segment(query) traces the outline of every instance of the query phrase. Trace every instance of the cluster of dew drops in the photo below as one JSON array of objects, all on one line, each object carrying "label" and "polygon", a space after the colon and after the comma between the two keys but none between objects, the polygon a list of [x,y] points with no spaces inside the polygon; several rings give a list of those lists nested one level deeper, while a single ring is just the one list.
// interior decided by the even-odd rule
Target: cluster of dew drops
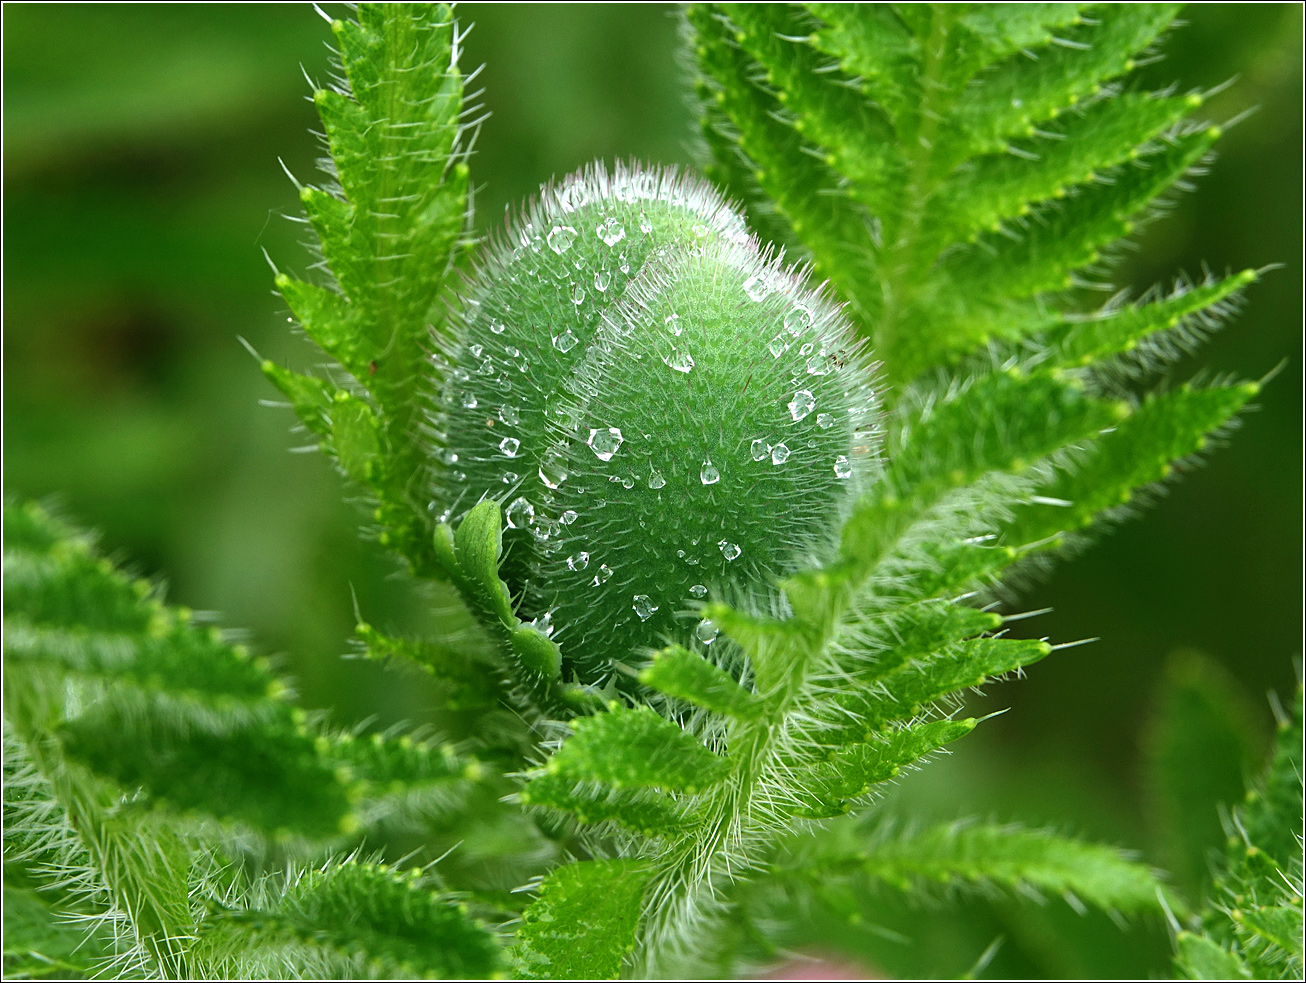
[{"label": "cluster of dew drops", "polygon": [[[565,214],[589,203],[589,189],[581,181],[561,189],[557,201],[564,216],[542,236],[531,221],[524,225],[517,250],[538,253],[546,247],[560,257],[569,251],[583,232],[565,222]],[[539,541],[547,541],[580,516],[569,508],[555,519],[539,513],[527,498],[519,495],[505,508],[504,519],[511,529],[529,529]],[[655,176],[635,173],[614,181],[613,192],[619,201],[661,198],[671,205],[691,205],[681,191],[659,189]],[[780,359],[813,324],[812,310],[797,302],[785,315],[782,328],[765,346],[772,358]],[[661,359],[671,371],[688,375],[697,365],[688,348],[679,343],[684,328],[679,314],[673,312],[663,320],[671,351]],[[617,216],[608,216],[594,228],[594,234],[612,251],[620,273],[628,275],[631,269],[626,253],[617,249],[627,237],[627,228]],[[592,427],[585,442],[598,460],[607,463],[617,455],[625,439],[619,427]],[[745,280],[742,290],[752,302],[761,303],[776,291],[791,294],[791,284],[764,271]],[[823,346],[807,340],[798,350],[808,375],[825,376],[838,366]],[[769,460],[773,467],[783,466],[793,453],[783,440],[773,444],[761,436],[752,441],[748,452],[753,462]],[[786,406],[794,424],[803,420],[818,408],[812,390],[798,387]],[[557,276],[570,282],[570,299],[580,313],[592,282],[587,278],[575,280],[564,264]],[[557,488],[566,478],[565,470],[548,460],[539,466],[539,477],[548,488]],[[631,608],[641,621],[647,621],[660,608],[648,594],[633,594]],[[477,343],[467,347],[477,364],[476,375],[495,376],[494,362]],[[580,342],[569,327],[550,337],[552,346],[565,355]],[[593,274],[592,287],[595,297],[605,295],[612,284],[612,272],[605,264]],[[718,466],[705,457],[698,476],[703,485],[714,485],[722,479]],[[711,645],[719,630],[706,618],[695,627],[695,637],[702,645]],[[565,559],[568,570],[579,573],[591,567],[591,554],[580,550]],[[516,346],[504,345],[503,353],[519,372],[528,372],[529,362]],[[498,450],[505,459],[517,458],[522,441],[508,435],[498,442]],[[722,538],[717,545],[726,562],[736,561],[743,553],[741,546]],[[853,469],[848,455],[837,455],[832,469],[838,479],[850,479]],[[589,585],[595,588],[608,582],[615,573],[607,563],[599,563]],[[517,409],[507,403],[498,409],[498,419],[509,427],[521,422]],[[470,387],[456,397],[464,409],[475,409],[479,401]],[[666,486],[666,478],[654,467],[646,482],[653,491]],[[711,228],[695,224],[693,250],[699,251]],[[832,413],[817,413],[816,426],[826,430],[836,423]],[[545,634],[552,634],[551,616],[547,613],[532,623]],[[641,211],[638,234],[649,235],[654,226]],[[457,366],[450,373],[458,382],[470,382],[471,373]],[[691,597],[701,600],[709,593],[703,584],[689,587]],[[611,477],[629,490],[638,480],[632,475]],[[496,380],[501,391],[511,390],[511,379],[503,372]],[[503,483],[514,486],[521,477],[511,470],[502,474]],[[488,329],[501,336],[508,326],[492,318]],[[749,234],[741,229],[726,236],[746,243]],[[447,465],[457,464],[457,454],[447,450],[442,457]],[[448,475],[455,481],[466,480],[466,473],[453,469]],[[528,268],[527,276],[544,276]],[[684,549],[676,552],[684,560]]]}]

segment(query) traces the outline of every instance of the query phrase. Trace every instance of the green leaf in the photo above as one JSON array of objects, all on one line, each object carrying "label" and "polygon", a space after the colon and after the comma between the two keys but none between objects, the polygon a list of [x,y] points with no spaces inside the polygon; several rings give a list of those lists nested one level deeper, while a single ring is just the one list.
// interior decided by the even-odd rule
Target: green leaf
[{"label": "green leaf", "polygon": [[546,772],[533,776],[518,796],[525,805],[545,806],[572,814],[583,824],[613,822],[649,837],[674,835],[685,831],[684,818],[676,804],[664,795],[646,790],[615,789],[590,781],[577,781],[565,775]]},{"label": "green leaf", "polygon": [[4,979],[88,979],[94,977],[96,968],[105,955],[99,940],[89,937],[86,928],[77,926],[66,919],[67,913],[59,911],[34,890],[12,885],[13,871],[6,865],[3,893],[3,932],[4,938],[3,969]]},{"label": "green leaf", "polygon": [[1207,937],[1189,932],[1179,932],[1176,939],[1180,969],[1188,979],[1212,980],[1253,979],[1252,975],[1240,957]]},{"label": "green leaf", "polygon": [[1051,646],[1042,641],[1004,638],[979,638],[955,644],[936,654],[884,676],[874,685],[841,693],[835,700],[839,712],[849,715],[850,721],[831,730],[817,732],[813,737],[821,743],[838,744],[869,740],[875,732],[892,722],[909,720],[937,701],[950,694],[981,685],[992,677],[999,677],[1041,660],[1051,651]]},{"label": "green leaf", "polygon": [[574,733],[547,763],[549,773],[577,780],[595,780],[618,788],[651,787],[692,793],[720,781],[729,770],[729,762],[712,752],[691,734],[647,706],[625,709],[615,706],[608,711],[576,720],[573,725]]},{"label": "green leaf", "polygon": [[372,978],[490,978],[499,970],[500,954],[494,937],[471,917],[464,906],[431,890],[415,871],[405,873],[383,865],[347,860],[316,870],[299,871],[266,907],[215,908],[200,926],[197,946],[207,959],[236,971],[230,975],[258,977],[273,972],[278,965],[304,965],[309,958],[324,959],[327,974]]},{"label": "green leaf", "polygon": [[729,674],[703,657],[680,646],[672,646],[655,654],[653,662],[640,673],[640,681],[668,695],[717,712],[742,719],[748,719],[761,713],[761,706],[756,696],[744,688]]},{"label": "green leaf", "polygon": [[1260,389],[1253,383],[1195,389],[1187,386],[1149,398],[1107,434],[1095,441],[1087,455],[1040,492],[1041,500],[1018,507],[1006,533],[1009,542],[1022,544],[1047,540],[1059,533],[1077,531],[1093,523],[1104,511],[1126,504],[1136,489],[1167,476],[1174,462],[1203,449],[1207,434],[1228,422]]},{"label": "green leaf", "polygon": [[350,791],[342,777],[320,754],[314,738],[303,725],[285,718],[252,727],[205,729],[202,721],[174,716],[165,702],[131,700],[124,693],[111,702],[89,709],[63,726],[62,737],[65,754],[127,789],[139,788],[181,813],[195,812],[244,823],[269,834],[290,831],[309,836],[329,836],[352,827]]},{"label": "green leaf", "polygon": [[796,796],[800,803],[794,814],[811,818],[827,818],[847,813],[853,800],[866,794],[875,785],[897,776],[903,768],[920,758],[971,731],[977,723],[973,718],[961,720],[940,720],[900,729],[885,738],[841,749],[824,761],[803,767],[796,783]]},{"label": "green leaf", "polygon": [[1066,320],[1048,329],[1036,340],[1046,348],[1052,361],[1057,365],[1068,367],[1083,366],[1107,356],[1132,350],[1148,340],[1169,332],[1182,331],[1186,319],[1216,309],[1258,278],[1255,271],[1246,271],[1188,289],[1179,290],[1166,299]]},{"label": "green leaf", "polygon": [[872,876],[903,888],[914,878],[944,882],[956,880],[977,884],[989,882],[1013,889],[1033,890],[1057,895],[1069,894],[1098,908],[1129,913],[1160,911],[1161,885],[1153,869],[1128,859],[1115,848],[1059,836],[1049,832],[983,824],[939,826],[887,842],[874,850],[863,868]]},{"label": "green leaf", "polygon": [[633,860],[601,860],[570,863],[554,871],[541,886],[539,896],[524,912],[518,934],[524,945],[519,958],[531,977],[549,979],[616,979],[626,958],[634,949],[644,890],[650,876],[647,867]]}]

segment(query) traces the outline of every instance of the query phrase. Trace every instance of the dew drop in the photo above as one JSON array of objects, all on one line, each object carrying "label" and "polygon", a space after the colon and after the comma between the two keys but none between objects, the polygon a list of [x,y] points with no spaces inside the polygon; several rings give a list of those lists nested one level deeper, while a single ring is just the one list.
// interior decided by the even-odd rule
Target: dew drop
[{"label": "dew drop", "polygon": [[606,270],[601,270],[595,273],[594,280],[594,286],[597,291],[602,292],[606,292],[611,282],[611,273]]},{"label": "dew drop", "polygon": [[658,469],[653,468],[648,481],[648,487],[655,490],[662,488],[666,485],[666,479]]},{"label": "dew drop", "polygon": [[817,426],[822,429],[828,429],[832,427],[834,423],[834,418],[832,414],[826,413],[822,413],[817,415]]},{"label": "dew drop", "polygon": [[486,357],[477,368],[477,374],[484,376],[493,375],[495,371],[492,360]]},{"label": "dew drop", "polygon": [[550,489],[557,489],[567,478],[567,474],[559,458],[552,454],[538,466],[538,474],[541,481]]},{"label": "dew drop", "polygon": [[646,621],[659,609],[658,606],[653,604],[649,596],[644,594],[634,595],[631,606],[641,621]]},{"label": "dew drop", "polygon": [[789,448],[782,442],[774,446],[771,450],[771,459],[773,466],[778,466],[786,462],[790,456],[791,452]]},{"label": "dew drop", "polygon": [[723,539],[718,544],[720,551],[727,561],[732,561],[736,559],[741,555],[742,551],[740,547]]},{"label": "dew drop", "polygon": [[574,305],[578,305],[582,304],[586,296],[586,293],[583,286],[578,284],[573,288],[572,295],[572,301]]},{"label": "dew drop", "polygon": [[701,468],[700,475],[701,484],[708,485],[717,483],[720,479],[720,472],[710,460],[705,460]]},{"label": "dew drop", "polygon": [[533,507],[525,497],[518,497],[506,508],[504,515],[510,528],[524,528],[533,520],[535,513]]},{"label": "dew drop", "polygon": [[505,437],[498,445],[501,452],[507,457],[512,458],[517,455],[520,446],[520,442],[517,438]]},{"label": "dew drop", "polygon": [[784,319],[784,326],[790,335],[797,336],[812,324],[812,314],[806,307],[798,306],[787,313]]},{"label": "dew drop", "polygon": [[552,624],[551,613],[547,612],[545,614],[531,621],[529,626],[547,637],[551,636],[554,630],[554,626]]},{"label": "dew drop", "polygon": [[510,345],[504,347],[505,353],[514,359],[522,357],[522,352],[514,346]]},{"label": "dew drop", "polygon": [[547,244],[555,253],[560,255],[570,249],[577,235],[576,230],[569,226],[554,226],[546,238]]},{"label": "dew drop", "polygon": [[483,346],[478,344],[471,344],[468,349],[471,355],[475,358],[480,358],[483,352]]},{"label": "dew drop", "polygon": [[624,439],[619,428],[610,427],[601,429],[591,429],[586,443],[600,460],[607,462],[616,454]]},{"label": "dew drop", "polygon": [[705,585],[697,584],[689,587],[689,592],[693,597],[701,599],[706,596],[708,592]]},{"label": "dew drop", "polygon": [[560,515],[559,520],[562,524],[568,526],[575,522],[578,517],[579,517],[577,512],[573,510],[566,510]]},{"label": "dew drop", "polygon": [[633,488],[636,482],[636,478],[633,473],[629,473],[620,479],[623,488],[628,489],[628,490]]},{"label": "dew drop", "polygon": [[834,468],[834,472],[837,478],[844,479],[849,478],[852,473],[852,468],[849,459],[846,455],[840,455],[835,459]]},{"label": "dew drop", "polygon": [[560,531],[559,523],[545,515],[541,514],[531,519],[531,531],[537,540],[542,542],[547,540],[553,535]]},{"label": "dew drop", "polygon": [[778,358],[788,349],[788,344],[782,334],[777,334],[768,344],[768,351],[772,354],[773,358]]},{"label": "dew drop", "polygon": [[674,351],[670,355],[663,358],[664,363],[677,372],[688,373],[692,370],[695,364],[693,357],[688,351]]},{"label": "dew drop", "polygon": [[599,238],[609,247],[613,247],[626,236],[624,225],[615,217],[610,217],[597,227],[596,232]]},{"label": "dew drop", "polygon": [[665,326],[672,335],[677,337],[681,335],[683,331],[683,326],[680,322],[680,317],[677,313],[672,313],[664,319]]},{"label": "dew drop", "polygon": [[806,363],[806,370],[809,375],[823,376],[829,374],[831,363],[829,358],[823,350],[811,356]]},{"label": "dew drop", "polygon": [[516,472],[508,471],[502,475],[502,482],[510,486],[519,480],[519,476]]},{"label": "dew drop", "polygon": [[704,619],[695,627],[695,636],[698,641],[704,645],[709,645],[713,643],[719,635],[719,631],[715,626],[712,621],[708,619]]},{"label": "dew drop", "polygon": [[753,461],[761,461],[765,459],[770,451],[770,447],[764,439],[759,438],[752,441],[750,451],[750,455]]},{"label": "dew drop", "polygon": [[499,410],[499,419],[505,424],[512,426],[519,424],[520,420],[518,411],[513,407],[509,405],[502,405]]},{"label": "dew drop", "polygon": [[499,335],[503,334],[505,331],[507,326],[502,322],[491,320],[489,326],[490,331],[494,334]]},{"label": "dew drop", "polygon": [[573,571],[582,571],[588,566],[589,560],[589,554],[583,551],[567,558],[566,563],[569,569]]},{"label": "dew drop", "polygon": [[792,400],[787,404],[792,418],[796,422],[801,420],[807,416],[815,406],[815,400],[813,394],[807,390],[798,390]]},{"label": "dew drop", "polygon": [[755,302],[761,302],[770,292],[769,288],[761,275],[749,277],[743,284],[743,288],[748,297]]},{"label": "dew drop", "polygon": [[479,405],[475,394],[469,391],[464,391],[462,394],[461,404],[464,408],[473,409]]},{"label": "dew drop", "polygon": [[595,575],[590,586],[598,586],[608,581],[612,577],[613,573],[612,569],[606,564],[600,564],[599,573]]},{"label": "dew drop", "polygon": [[579,342],[576,337],[569,329],[557,336],[553,337],[552,342],[553,346],[558,350],[564,353],[569,352]]}]

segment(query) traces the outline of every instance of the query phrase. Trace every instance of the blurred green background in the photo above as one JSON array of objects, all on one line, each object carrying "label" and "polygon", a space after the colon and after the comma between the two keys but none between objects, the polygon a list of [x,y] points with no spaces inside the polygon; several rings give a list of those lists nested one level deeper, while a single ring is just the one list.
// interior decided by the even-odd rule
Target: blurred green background
[{"label": "blurred green background", "polygon": [[[308,705],[331,709],[337,720],[424,718],[421,685],[346,659],[355,603],[373,624],[402,627],[428,619],[441,600],[405,584],[380,550],[359,540],[349,492],[320,455],[296,454],[291,412],[259,405],[275,395],[239,341],[298,369],[322,359],[289,329],[264,253],[289,270],[305,266],[294,188],[279,166],[308,177],[319,151],[306,81],[328,73],[327,25],[306,5],[4,5],[4,491],[53,498],[69,518],[99,529],[109,550],[169,584],[169,598],[247,629],[258,650],[280,655]],[[1246,309],[1175,376],[1200,372],[1257,379],[1283,366],[1239,431],[1144,514],[1026,591],[1021,606],[1055,611],[1020,624],[1024,634],[1098,642],[1067,650],[974,702],[978,711],[1012,708],[893,793],[908,816],[1017,818],[1111,840],[1166,860],[1139,751],[1170,654],[1195,648],[1238,680],[1253,717],[1267,724],[1266,690],[1289,691],[1301,650],[1301,131],[1302,11],[1300,5],[1196,5],[1145,71],[1149,84],[1207,89],[1235,79],[1204,111],[1218,123],[1249,114],[1228,131],[1209,173],[1139,236],[1118,278],[1136,292],[1185,274],[1282,264],[1251,292]],[[675,12],[665,5],[464,5],[465,68],[481,65],[485,120],[473,164],[479,230],[501,223],[505,206],[594,158],[688,163],[692,121],[678,69]],[[992,905],[961,918],[912,916],[912,931],[934,938],[928,965],[884,932],[813,927],[805,938],[849,945],[895,973],[961,973],[997,933],[1013,940],[989,971],[1106,975],[1163,970],[1164,933],[1153,925],[1113,955],[1115,927],[1052,906],[1015,917]],[[1078,918],[1075,946],[1052,945],[1064,917]]]}]

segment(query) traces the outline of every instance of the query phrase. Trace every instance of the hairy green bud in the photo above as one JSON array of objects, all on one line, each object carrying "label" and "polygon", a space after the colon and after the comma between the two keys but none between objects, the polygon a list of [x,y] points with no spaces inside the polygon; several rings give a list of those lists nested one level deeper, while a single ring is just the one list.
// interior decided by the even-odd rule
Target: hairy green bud
[{"label": "hairy green bud", "polygon": [[873,456],[871,373],[864,355],[836,305],[748,233],[743,221],[710,186],[672,171],[619,167],[611,175],[597,165],[545,191],[490,249],[464,296],[456,339],[443,345],[443,386],[436,422],[440,461],[436,505],[454,518],[486,498],[499,500],[505,515],[503,576],[537,626],[554,634],[570,670],[586,682],[598,682],[642,649],[689,637],[710,646],[716,631],[695,609],[709,593],[739,603],[770,604],[769,583],[800,566],[828,557]]}]

